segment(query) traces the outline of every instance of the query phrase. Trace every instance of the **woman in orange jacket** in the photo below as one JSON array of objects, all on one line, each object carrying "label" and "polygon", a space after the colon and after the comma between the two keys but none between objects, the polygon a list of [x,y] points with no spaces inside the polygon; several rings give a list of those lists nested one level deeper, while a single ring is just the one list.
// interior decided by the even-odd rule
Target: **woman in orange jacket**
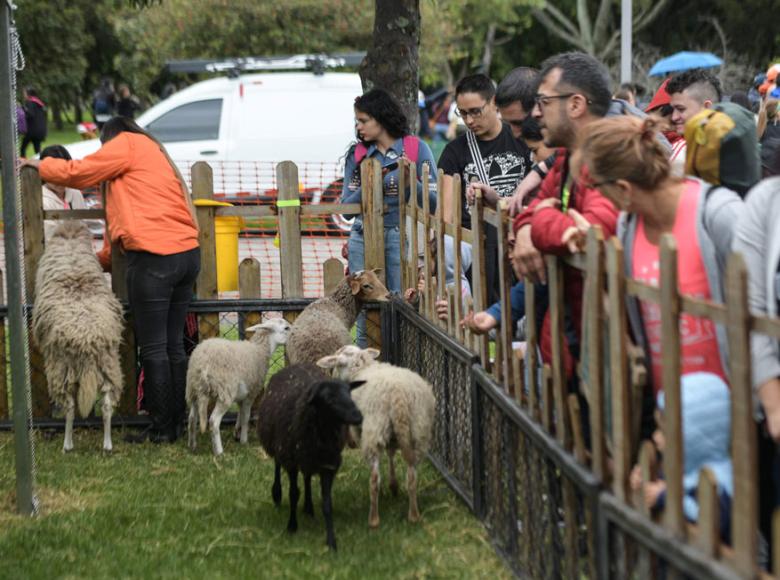
[{"label": "woman in orange jacket", "polygon": [[98,152],[83,159],[69,161],[60,159],[28,160],[23,164],[38,167],[42,179],[47,182],[81,189],[103,182],[108,182],[106,198],[106,218],[111,241],[117,243],[127,257],[127,289],[145,376],[144,398],[153,424],[137,437],[126,437],[129,442],[143,442],[147,437],[154,442],[174,442],[184,422],[187,360],[183,345],[183,331],[187,312],[200,266],[200,255],[197,224],[188,190],[181,176],[162,145],[129,118],[115,117],[106,123],[101,134],[102,147]]}]

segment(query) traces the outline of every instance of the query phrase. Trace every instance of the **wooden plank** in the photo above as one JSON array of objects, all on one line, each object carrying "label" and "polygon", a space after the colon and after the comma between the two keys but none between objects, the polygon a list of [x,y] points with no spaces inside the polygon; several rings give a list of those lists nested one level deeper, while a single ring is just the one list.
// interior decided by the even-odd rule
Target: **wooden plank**
[{"label": "wooden plank", "polygon": [[583,308],[586,317],[583,323],[588,329],[587,337],[589,412],[591,431],[592,469],[598,480],[604,481],[608,472],[606,463],[607,457],[605,435],[605,399],[603,375],[604,361],[603,351],[604,337],[603,332],[605,320],[604,313],[604,280],[605,268],[602,230],[599,226],[590,228],[587,238],[586,249],[585,301]]},{"label": "wooden plank", "polygon": [[525,324],[526,346],[525,363],[528,370],[528,395],[529,411],[532,418],[538,422],[540,419],[539,415],[538,392],[540,386],[538,382],[538,361],[537,352],[538,344],[536,324],[535,305],[535,287],[528,277],[524,279],[525,288],[525,309],[526,315]]},{"label": "wooden plank", "polygon": [[553,424],[553,396],[552,373],[550,365],[544,364],[542,371],[541,385],[540,385],[542,397],[542,405],[541,414],[543,427],[548,434],[552,434]]},{"label": "wooden plank", "polygon": [[[418,260],[420,248],[417,195],[410,195],[410,200],[405,209],[409,216],[411,242],[410,246],[408,270],[408,287],[416,289],[418,284]],[[416,182],[416,164],[410,165],[410,181]],[[427,174],[427,162],[424,166],[424,173]]]},{"label": "wooden plank", "polygon": [[747,270],[742,256],[736,253],[731,255],[728,261],[725,286],[728,315],[727,327],[730,363],[730,381],[732,400],[732,455],[734,486],[732,510],[732,545],[734,549],[736,570],[746,578],[755,575],[758,544],[757,445],[753,400],[750,343],[750,315],[748,307]]},{"label": "wooden plank", "polygon": [[612,442],[614,451],[613,492],[618,499],[627,502],[630,495],[629,485],[630,461],[630,417],[626,349],[627,328],[625,306],[625,278],[622,246],[617,238],[611,238],[607,243],[607,262],[611,375],[612,391]]},{"label": "wooden plank", "polygon": [[[214,213],[218,216],[229,216],[250,218],[257,217],[273,217],[280,214],[276,205],[248,205],[250,206],[217,207]],[[325,204],[303,204],[300,208],[300,216],[316,216],[340,214],[360,214],[362,211],[362,205],[357,203],[349,204],[336,204],[329,203]]]},{"label": "wooden plank", "polygon": [[526,400],[524,386],[524,361],[522,352],[513,348],[511,358],[513,369],[512,368],[513,378],[513,389],[517,403],[522,407],[526,406],[527,401]]},{"label": "wooden plank", "polygon": [[455,337],[457,329],[459,325],[459,321],[456,319],[454,311],[455,297],[455,289],[452,285],[446,287],[446,295],[448,310],[447,331],[450,336]]},{"label": "wooden plank", "polygon": [[703,468],[700,473],[697,494],[697,499],[699,506],[698,533],[695,544],[704,554],[713,559],[717,559],[719,555],[720,536],[719,525],[719,503],[717,487],[717,481],[711,470],[707,468]]},{"label": "wooden plank", "polygon": [[[444,221],[443,204],[437,204],[437,208],[435,216],[435,221],[436,257],[436,269],[438,284],[436,290],[436,300],[442,300],[446,298],[446,261],[444,241]],[[438,191],[442,191],[443,174],[441,169],[438,174]],[[437,323],[441,329],[447,329],[447,321],[443,321],[437,318]]]},{"label": "wooden plank", "polygon": [[[430,240],[430,208],[429,197],[426,195],[422,197],[423,204],[422,211],[422,221],[424,225],[424,265],[425,293],[424,309],[421,308],[421,313],[430,320],[433,320],[432,309],[432,290],[435,286],[433,279],[433,268],[432,270],[433,259]],[[429,187],[429,172],[424,172],[422,176],[423,190],[427,191]]]},{"label": "wooden plank", "polygon": [[[461,223],[460,230],[460,236],[461,240],[469,244],[473,244],[473,237],[472,230],[468,229],[462,227],[462,214],[460,218],[456,217],[454,219],[459,223]],[[445,233],[453,237],[455,237],[458,231],[458,227],[454,224],[445,223]],[[458,185],[453,187],[460,188],[460,182]]]},{"label": "wooden plank", "polygon": [[780,339],[780,319],[776,318],[772,318],[755,316],[753,318],[752,327],[753,331]]},{"label": "wooden plank", "polygon": [[[651,511],[646,505],[644,498],[645,489],[647,484],[656,480],[656,450],[652,442],[645,440],[639,452],[639,463],[641,472],[642,482],[640,488],[634,495],[633,499],[635,507],[646,517],[651,518]],[[637,568],[638,578],[654,578],[653,567],[653,559],[649,551],[640,547]]]},{"label": "wooden plank", "polygon": [[[401,289],[402,294],[410,286],[408,264],[410,256],[416,254],[416,247],[413,251],[408,247],[407,232],[408,221],[406,211],[406,169],[416,165],[413,163],[407,163],[403,159],[399,161],[399,185],[398,189],[399,195],[398,203],[399,213],[399,242],[401,255],[400,256],[400,269]],[[416,187],[415,190],[410,190],[410,198],[416,198]],[[410,179],[411,184],[416,182]]]},{"label": "wooden plank", "polygon": [[[472,250],[472,291],[474,302],[474,312],[486,311],[487,305],[486,259],[484,247],[485,233],[483,220],[484,210],[484,201],[480,192],[478,190],[471,213],[471,221],[473,237]],[[483,366],[488,372],[491,368],[487,335],[477,335],[479,347],[478,352]]]},{"label": "wooden plank", "polygon": [[338,285],[344,278],[345,274],[344,265],[338,258],[330,258],[323,263],[323,276],[324,294],[329,295],[333,293]]},{"label": "wooden plank", "polygon": [[673,533],[683,537],[685,533],[685,523],[682,506],[684,490],[682,485],[683,469],[683,446],[679,443],[683,442],[681,411],[681,402],[680,379],[681,373],[680,304],[678,283],[677,246],[673,236],[666,234],[661,237],[660,247],[661,331],[662,380],[665,396],[665,406],[663,414],[663,429],[666,440],[670,442],[664,452],[664,467],[667,486],[667,501],[664,513],[664,523]]},{"label": "wooden plank", "polygon": [[[244,258],[239,265],[239,297],[242,299],[259,299],[261,294],[260,262],[254,258]],[[243,324],[244,328],[250,327],[262,321],[262,312],[254,311],[256,312],[248,312],[243,315]]]},{"label": "wooden plank", "polygon": [[564,561],[566,572],[565,577],[574,580],[579,580],[581,576],[577,568],[579,548],[577,522],[578,506],[574,485],[568,478],[563,477],[561,482],[562,488],[562,493],[564,517],[564,538],[565,544],[564,557]]},{"label": "wooden plank", "polygon": [[102,209],[80,209],[64,210],[43,210],[43,216],[44,220],[61,220],[84,219],[105,219],[105,211]]},{"label": "wooden plank", "polygon": [[[383,202],[384,194],[381,166],[377,159],[366,159],[361,165],[363,215],[365,270],[381,268],[379,278],[386,284]],[[381,314],[376,309],[366,312],[366,328],[368,344],[372,347],[381,348]]]},{"label": "wooden plank", "polygon": [[567,451],[571,449],[571,433],[570,422],[565,402],[568,392],[566,381],[564,361],[564,351],[566,347],[564,326],[565,312],[564,307],[563,270],[555,256],[546,256],[548,278],[550,327],[552,347],[552,357],[551,366],[555,407],[557,412],[555,433],[559,442]]},{"label": "wooden plank", "polygon": [[282,294],[283,298],[303,298],[302,253],[301,246],[300,217],[300,201],[298,177],[298,167],[290,161],[283,161],[277,165],[276,169],[278,189],[278,198],[280,249],[280,261]]},{"label": "wooden plank", "polygon": [[578,397],[573,393],[568,395],[567,400],[568,412],[570,417],[571,423],[573,443],[573,449],[575,458],[581,465],[588,466],[587,453],[580,416],[581,410]]},{"label": "wooden plank", "polygon": [[500,326],[497,330],[496,342],[502,344],[502,358],[496,361],[502,366],[503,384],[507,394],[513,398],[517,396],[514,389],[514,366],[512,362],[514,355],[512,346],[514,334],[514,325],[512,321],[510,298],[510,287],[512,275],[507,234],[507,227],[509,220],[508,209],[499,206],[497,226],[496,231],[499,268],[498,278],[499,286],[499,298],[501,306]]},{"label": "wooden plank", "polygon": [[[463,318],[463,309],[462,305],[463,295],[461,284],[462,258],[461,253],[462,227],[462,212],[454,212],[453,221],[453,227],[454,231],[451,235],[453,242],[454,259],[453,266],[454,275],[453,286],[455,290],[454,295],[454,307],[453,311],[455,319],[455,337],[457,341],[463,343],[463,330],[460,325],[460,322]],[[453,192],[455,200],[461,198],[461,179],[453,179]],[[445,224],[445,233],[447,232],[446,226],[451,224]]]},{"label": "wooden plank", "polygon": [[[6,336],[5,317],[0,315],[0,345],[3,345],[0,354],[0,419],[9,419],[9,413],[8,380],[7,374],[8,370],[8,362],[6,354]],[[6,304],[4,273],[0,269],[0,304]]]},{"label": "wooden plank", "polygon": [[[216,299],[218,295],[216,261],[216,243],[214,223],[214,207],[196,207],[196,215],[199,226],[199,241],[201,256],[201,267],[196,283],[196,295],[198,299],[207,300]],[[191,169],[192,195],[194,200],[202,199],[213,200],[213,174],[210,166],[204,162],[196,162]],[[219,315],[215,313],[197,315],[200,341],[219,335]]]}]

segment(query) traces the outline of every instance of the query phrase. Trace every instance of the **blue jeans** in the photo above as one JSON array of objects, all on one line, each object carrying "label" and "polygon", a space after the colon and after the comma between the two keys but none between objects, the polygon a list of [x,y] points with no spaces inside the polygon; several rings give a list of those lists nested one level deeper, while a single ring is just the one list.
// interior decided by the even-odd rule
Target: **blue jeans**
[{"label": "blue jeans", "polygon": [[[399,225],[384,228],[385,260],[385,284],[390,292],[401,292],[401,265],[400,232]],[[362,222],[356,221],[352,228],[348,242],[348,263],[350,274],[365,269],[365,251]],[[357,344],[362,348],[367,347],[365,314],[361,313],[358,318],[357,325]]]}]

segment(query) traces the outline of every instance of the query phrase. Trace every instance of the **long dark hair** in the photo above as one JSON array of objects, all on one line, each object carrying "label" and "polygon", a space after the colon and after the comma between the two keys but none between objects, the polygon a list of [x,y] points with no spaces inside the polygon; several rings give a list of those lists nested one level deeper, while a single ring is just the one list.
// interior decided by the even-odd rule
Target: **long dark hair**
[{"label": "long dark hair", "polygon": [[100,140],[104,144],[123,132],[128,132],[141,134],[159,143],[154,137],[142,128],[133,120],[129,118],[120,116],[115,116],[105,123],[101,131]]},{"label": "long dark hair", "polygon": [[[384,89],[375,88],[356,98],[354,105],[355,109],[370,116],[380,124],[390,136],[396,139],[402,138],[409,133],[408,126],[408,120],[396,98]],[[361,139],[358,133],[356,138]]]}]

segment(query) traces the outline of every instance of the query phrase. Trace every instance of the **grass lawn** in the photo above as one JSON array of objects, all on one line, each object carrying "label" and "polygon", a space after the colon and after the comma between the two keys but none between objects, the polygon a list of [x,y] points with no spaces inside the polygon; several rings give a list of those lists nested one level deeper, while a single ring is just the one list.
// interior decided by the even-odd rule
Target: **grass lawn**
[{"label": "grass lawn", "polygon": [[290,536],[285,531],[289,508],[285,478],[283,503],[279,510],[271,503],[272,462],[265,456],[254,437],[243,447],[233,442],[231,432],[224,430],[225,455],[217,461],[211,456],[208,436],[201,437],[197,454],[190,454],[182,441],[170,446],[131,446],[121,441],[121,429],[114,429],[115,452],[109,456],[100,452],[102,436],[98,431],[77,430],[73,438],[77,449],[67,456],[61,452],[62,434],[37,434],[38,496],[42,505],[41,515],[31,520],[13,514],[13,435],[0,432],[0,578],[247,578],[507,578],[511,576],[491,548],[484,530],[427,462],[419,470],[419,502],[423,520],[414,526],[406,521],[407,497],[403,490],[396,499],[390,495],[385,478],[380,502],[381,528],[373,531],[368,529],[368,471],[355,451],[348,451],[334,486],[334,520],[339,552],[328,552],[319,498],[319,485],[314,485],[315,520],[300,513],[298,534]]}]

